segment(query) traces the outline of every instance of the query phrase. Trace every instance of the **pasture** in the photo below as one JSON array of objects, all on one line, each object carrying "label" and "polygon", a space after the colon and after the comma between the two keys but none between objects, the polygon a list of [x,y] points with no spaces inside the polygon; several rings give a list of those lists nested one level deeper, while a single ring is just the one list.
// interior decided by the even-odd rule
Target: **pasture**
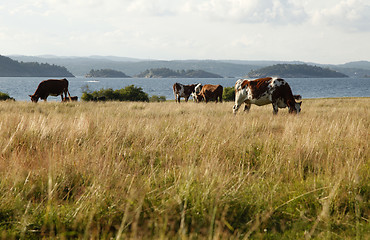
[{"label": "pasture", "polygon": [[302,112],[298,116],[288,114],[288,109],[281,109],[274,117],[271,105],[260,107],[253,105],[249,113],[232,114],[233,102],[198,104],[191,102],[178,104],[174,102],[153,103],[119,102],[96,103],[88,102],[61,103],[57,102],[0,102],[0,238],[5,239],[72,239],[262,239],[368,239],[370,230],[370,157],[369,150],[370,98],[342,98],[338,99],[303,99]]}]

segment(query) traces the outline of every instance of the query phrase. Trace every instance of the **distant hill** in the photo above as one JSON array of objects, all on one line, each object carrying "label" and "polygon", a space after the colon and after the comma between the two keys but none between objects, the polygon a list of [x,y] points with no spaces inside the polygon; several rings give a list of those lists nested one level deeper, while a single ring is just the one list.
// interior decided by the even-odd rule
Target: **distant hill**
[{"label": "distant hill", "polygon": [[201,70],[179,70],[175,71],[168,68],[158,68],[156,69],[149,69],[137,75],[135,75],[135,77],[146,78],[223,78],[220,75],[211,73]]},{"label": "distant hill", "polygon": [[90,78],[94,77],[109,78],[130,78],[130,76],[128,76],[124,73],[123,72],[110,69],[105,69],[97,70],[92,69],[90,72],[85,75],[85,77]]},{"label": "distant hill", "polygon": [[0,77],[73,77],[75,76],[71,73],[64,67],[53,65],[47,63],[27,62],[19,62],[11,59],[11,58],[0,55]]},{"label": "distant hill", "polygon": [[247,77],[257,78],[271,76],[275,76],[289,78],[305,78],[316,77],[323,78],[327,78],[349,77],[342,73],[326,68],[304,64],[277,64],[271,66],[265,67],[257,70],[253,70],[248,73]]},{"label": "distant hill", "polygon": [[190,69],[197,70],[201,70],[220,75],[224,77],[242,77],[246,75],[252,70],[257,70],[261,68],[277,64],[302,64],[315,65],[324,68],[328,68],[347,75],[351,77],[362,77],[366,75],[370,75],[370,61],[359,61],[336,65],[332,64],[322,64],[297,61],[276,61],[266,60],[262,61],[250,60],[169,60],[171,61],[139,59],[122,57],[106,56],[100,56],[80,57],[72,56],[68,57],[54,56],[49,55],[45,56],[32,56],[12,55],[11,58],[17,61],[47,63],[66,67],[74,76],[83,76],[92,69],[113,69],[121,71],[130,76],[137,75],[148,69],[163,68],[168,68],[174,70]]},{"label": "distant hill", "polygon": [[113,69],[121,71],[130,76],[137,75],[148,69],[163,68],[167,68],[175,70],[189,69],[206,71],[220,75],[224,77],[241,77],[247,74],[250,70],[260,68],[261,66],[250,64],[241,64],[225,62],[218,60],[173,60],[169,61],[157,60],[125,60],[125,58],[101,57],[96,56],[90,57],[59,57],[47,56],[49,57],[40,56],[36,57],[32,56],[26,56],[14,55],[10,58],[20,61],[37,61],[35,62],[54,64],[64,66],[76,76],[83,76],[92,69]]}]

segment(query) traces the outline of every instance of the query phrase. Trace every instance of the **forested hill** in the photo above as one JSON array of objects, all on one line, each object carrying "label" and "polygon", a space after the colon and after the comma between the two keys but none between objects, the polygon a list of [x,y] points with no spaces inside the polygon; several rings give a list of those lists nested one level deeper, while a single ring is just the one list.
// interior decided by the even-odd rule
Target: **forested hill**
[{"label": "forested hill", "polygon": [[89,70],[91,71],[84,76],[89,78],[93,77],[110,78],[128,78],[131,76],[128,76],[124,73],[120,71],[118,71],[111,69],[104,69],[96,70],[92,69],[93,70]]},{"label": "forested hill", "polygon": [[328,78],[349,77],[342,73],[326,68],[304,64],[277,64],[256,70],[250,71],[247,76],[253,78],[258,78],[262,77],[275,76],[289,78]]},{"label": "forested hill", "polygon": [[7,57],[0,55],[0,77],[74,77],[74,75],[68,71],[65,67],[55,65],[51,65],[46,63],[28,62],[19,62]]},{"label": "forested hill", "polygon": [[217,74],[211,73],[201,70],[172,70],[168,68],[158,68],[156,69],[149,69],[135,76],[135,77],[148,78],[221,78],[223,77]]}]

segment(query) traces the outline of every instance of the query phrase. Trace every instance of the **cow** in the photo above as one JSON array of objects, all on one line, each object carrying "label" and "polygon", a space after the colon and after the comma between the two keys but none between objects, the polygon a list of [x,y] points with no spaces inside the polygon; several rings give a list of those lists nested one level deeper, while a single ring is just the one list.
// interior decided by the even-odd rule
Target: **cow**
[{"label": "cow", "polygon": [[45,100],[43,101],[47,101],[47,97],[50,95],[52,96],[56,96],[61,95],[61,99],[63,102],[63,92],[66,98],[67,96],[67,92],[70,98],[71,97],[69,92],[68,89],[68,80],[64,78],[65,79],[50,79],[42,81],[38,86],[34,94],[32,95],[28,95],[31,97],[31,101],[37,103],[39,99],[39,98]]},{"label": "cow", "polygon": [[193,93],[196,86],[196,84],[186,85],[181,84],[179,83],[175,83],[173,86],[173,90],[175,98],[175,101],[180,103],[180,97],[184,97],[186,102],[187,102],[191,94]]},{"label": "cow", "polygon": [[[276,114],[278,113],[278,108],[282,108],[289,107],[289,113],[294,113],[298,114],[301,110],[301,102],[296,102],[291,89],[288,83],[284,79],[278,78],[267,77],[253,80],[241,79],[237,80],[235,86],[235,104],[233,107],[233,113],[236,114],[236,113],[244,101],[245,107],[244,111],[249,111],[252,103],[253,104],[260,106],[272,103],[273,109],[273,113]],[[298,98],[299,95],[294,95]]]},{"label": "cow", "polygon": [[73,101],[71,102],[75,101],[78,101],[78,96],[72,96],[69,98],[65,97],[63,98],[63,102]]},{"label": "cow", "polygon": [[207,84],[203,86],[200,92],[196,95],[197,97],[197,102],[199,102],[203,100],[204,99],[206,103],[211,100],[215,100],[217,104],[218,100],[221,102],[222,102],[223,87],[220,85],[215,85]]},{"label": "cow", "polygon": [[193,91],[191,95],[193,97],[193,101],[197,102],[197,94],[199,94],[203,86],[200,82],[199,85],[198,83],[194,89],[194,93]]}]

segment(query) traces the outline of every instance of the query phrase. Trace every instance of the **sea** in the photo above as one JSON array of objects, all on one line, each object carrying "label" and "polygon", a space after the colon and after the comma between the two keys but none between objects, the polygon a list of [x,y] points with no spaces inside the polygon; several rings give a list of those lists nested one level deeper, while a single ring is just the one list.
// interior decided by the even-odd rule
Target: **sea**
[{"label": "sea", "polygon": [[[112,88],[113,90],[125,88],[126,86],[133,85],[141,88],[150,96],[156,95],[166,97],[167,100],[174,100],[172,87],[174,83],[191,84],[201,83],[202,84],[219,84],[225,87],[233,87],[238,78],[86,78],[82,77],[68,78],[69,84],[69,89],[71,96],[78,96],[80,100],[83,90],[89,89],[91,91]],[[298,94],[305,98],[327,98],[350,97],[370,97],[370,78],[286,78],[286,80],[292,88],[293,94]],[[49,78],[31,77],[0,77],[0,92],[6,93],[17,101],[30,101],[29,95],[32,95],[41,81]],[[60,97],[49,96],[47,101],[60,101]]]}]

